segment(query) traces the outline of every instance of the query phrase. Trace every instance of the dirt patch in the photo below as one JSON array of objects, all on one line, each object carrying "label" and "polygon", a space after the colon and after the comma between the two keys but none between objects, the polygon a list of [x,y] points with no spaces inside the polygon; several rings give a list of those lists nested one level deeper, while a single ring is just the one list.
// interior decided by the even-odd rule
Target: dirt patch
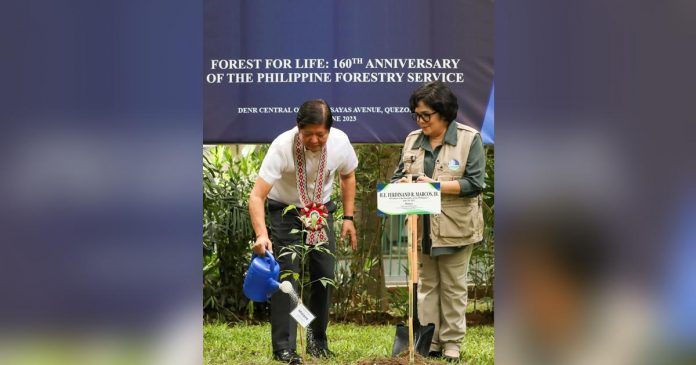
[{"label": "dirt patch", "polygon": [[[357,363],[360,365],[409,365],[409,357],[408,352],[402,352],[398,357],[394,358],[375,358],[364,360]],[[420,355],[417,352],[414,356],[414,364],[418,365],[439,364],[439,362],[429,360]]]},{"label": "dirt patch", "polygon": [[388,313],[384,312],[379,312],[371,311],[363,312],[355,311],[345,314],[345,315],[335,319],[336,322],[346,323],[361,324],[375,324],[382,325],[402,323],[405,321],[406,317],[395,317]]},{"label": "dirt patch", "polygon": [[[391,314],[383,312],[351,312],[339,318],[334,318],[333,321],[340,323],[348,323],[362,325],[394,325],[407,322],[407,317],[393,316]],[[490,311],[478,311],[474,312],[466,313],[466,318],[467,326],[475,326],[490,325],[494,324],[494,312]]]}]

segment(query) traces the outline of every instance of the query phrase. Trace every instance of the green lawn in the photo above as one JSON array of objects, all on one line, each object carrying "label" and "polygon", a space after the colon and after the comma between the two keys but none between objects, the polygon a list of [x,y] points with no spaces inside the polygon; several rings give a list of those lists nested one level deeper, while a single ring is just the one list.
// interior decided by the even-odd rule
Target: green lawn
[{"label": "green lawn", "polygon": [[[229,326],[222,324],[205,324],[204,329],[204,361],[205,365],[240,364],[281,364],[271,360],[270,325],[239,325]],[[385,357],[390,356],[394,337],[395,326],[376,326],[345,324],[329,324],[328,333],[331,348],[338,356],[332,359],[319,361],[305,361],[305,363],[324,364],[352,364],[365,359],[377,357]],[[465,343],[462,347],[462,357],[469,365],[488,364],[493,364],[494,354],[494,331],[492,326],[468,327]],[[298,352],[300,352],[298,335]]]}]

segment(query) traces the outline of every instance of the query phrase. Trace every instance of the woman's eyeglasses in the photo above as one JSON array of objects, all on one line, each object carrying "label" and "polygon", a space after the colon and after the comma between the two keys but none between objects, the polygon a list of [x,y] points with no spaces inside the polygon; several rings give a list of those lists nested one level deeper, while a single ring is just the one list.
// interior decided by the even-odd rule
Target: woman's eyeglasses
[{"label": "woman's eyeglasses", "polygon": [[431,116],[435,114],[437,114],[437,112],[427,113],[417,113],[413,112],[415,113],[411,113],[411,116],[414,121],[418,122],[419,118],[420,119],[425,122],[430,122]]}]

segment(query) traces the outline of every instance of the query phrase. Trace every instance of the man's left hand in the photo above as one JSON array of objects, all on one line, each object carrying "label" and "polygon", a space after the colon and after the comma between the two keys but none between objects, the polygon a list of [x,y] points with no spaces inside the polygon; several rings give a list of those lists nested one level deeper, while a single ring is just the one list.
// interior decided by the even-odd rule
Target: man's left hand
[{"label": "man's left hand", "polygon": [[357,249],[357,235],[353,220],[343,220],[341,234],[341,238],[344,239],[346,235],[350,235],[350,238],[351,246],[353,250]]}]

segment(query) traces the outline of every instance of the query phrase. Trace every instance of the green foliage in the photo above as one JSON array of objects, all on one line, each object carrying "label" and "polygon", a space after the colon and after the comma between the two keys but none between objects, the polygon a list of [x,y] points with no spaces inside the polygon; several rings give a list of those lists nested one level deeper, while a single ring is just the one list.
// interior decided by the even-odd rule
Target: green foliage
[{"label": "green foliage", "polygon": [[[300,298],[303,298],[305,288],[316,282],[320,282],[324,287],[329,286],[335,287],[335,283],[332,279],[324,277],[311,281],[307,273],[307,267],[310,254],[314,252],[333,256],[334,255],[326,246],[326,242],[321,242],[314,245],[303,244],[300,240],[297,244],[289,245],[282,248],[278,258],[290,256],[290,261],[299,261],[300,272],[296,272],[292,270],[284,270],[280,275],[280,280],[291,278],[299,283],[300,290]],[[290,232],[299,234],[307,231],[294,230]]]},{"label": "green foliage", "polygon": [[[295,272],[292,270],[284,270],[280,276],[280,280],[291,277],[293,280],[297,281],[301,288],[300,297],[302,300],[305,287],[309,286],[315,282],[319,282],[325,287],[328,285],[335,287],[334,280],[324,277],[311,281],[306,274],[309,256],[314,252],[334,256],[334,254],[326,246],[326,242],[320,242],[314,245],[304,244],[303,237],[307,237],[310,232],[304,229],[292,229],[289,233],[298,235],[298,242],[294,244],[283,247],[278,258],[290,256],[290,261],[294,262],[299,259],[300,272]],[[283,211],[283,216],[292,210],[298,211],[296,205],[288,205]],[[304,224],[302,217],[296,217]]]},{"label": "green foliage", "polygon": [[475,245],[471,260],[469,272],[469,277],[474,285],[474,309],[480,300],[491,303],[491,308],[493,301],[493,287],[495,275],[495,258],[494,213],[494,167],[495,163],[494,154],[494,150],[492,146],[485,146],[486,157],[485,180],[486,185],[483,192],[484,234],[484,239],[482,243]]},{"label": "green foliage", "polygon": [[[347,244],[337,251],[338,263],[335,274],[337,286],[333,298],[334,305],[332,309],[334,317],[339,320],[345,320],[348,316],[367,312],[384,311],[388,310],[387,294],[384,282],[384,272],[382,259],[381,236],[384,229],[382,220],[377,215],[376,186],[378,182],[388,181],[392,175],[397,164],[401,149],[401,145],[371,144],[353,145],[360,163],[356,173],[355,224],[357,232],[358,249],[354,252],[347,249]],[[340,232],[339,226],[336,233]]]},{"label": "green foliage", "polygon": [[203,215],[204,285],[203,289],[204,301],[204,312],[206,320],[233,321],[240,320],[244,313],[251,311],[250,302],[242,292],[243,279],[250,259],[249,245],[254,236],[248,212],[247,200],[267,147],[261,146],[245,155],[234,155],[231,146],[219,145],[203,150]]},{"label": "green foliage", "polygon": [[[360,318],[364,323],[366,314],[380,310],[380,304],[383,298],[377,296],[370,290],[381,284],[378,276],[372,274],[377,266],[378,268],[382,257],[380,256],[363,260],[363,265],[359,267],[348,260],[338,264],[335,270],[335,276],[336,288],[339,288],[334,293],[334,315],[336,319],[344,321],[351,315],[355,318]],[[342,290],[347,287],[350,290]]]},{"label": "green foliage", "polygon": [[478,326],[467,328],[466,335],[461,348],[461,358],[465,360],[467,364],[474,365],[494,364],[494,351],[495,339],[493,326]]},{"label": "green foliage", "polygon": [[[228,326],[224,324],[205,324],[203,330],[203,361],[205,365],[260,364],[279,364],[272,361],[270,325],[242,325]],[[331,346],[331,350],[336,353],[337,357],[326,359],[313,359],[305,358],[306,362],[319,365],[348,364],[356,364],[367,359],[376,358],[385,358],[390,356],[394,338],[394,325],[377,326],[369,325],[341,324],[332,324],[327,328],[327,333]],[[494,364],[494,327],[488,326],[468,327],[462,348],[461,356],[468,364],[475,365]],[[436,363],[446,364],[445,360]]]},{"label": "green foliage", "polygon": [[407,320],[409,305],[408,307],[409,300],[408,287],[396,287],[389,291],[390,313],[393,317],[402,319]]}]

